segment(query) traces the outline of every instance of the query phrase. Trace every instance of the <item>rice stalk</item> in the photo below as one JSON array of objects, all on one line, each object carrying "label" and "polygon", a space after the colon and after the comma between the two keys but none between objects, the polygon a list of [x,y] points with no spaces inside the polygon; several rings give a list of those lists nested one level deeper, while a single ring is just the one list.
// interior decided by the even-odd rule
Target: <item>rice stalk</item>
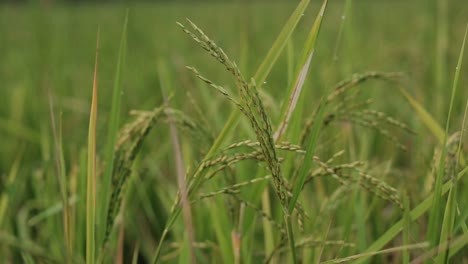
[{"label": "rice stalk", "polygon": [[[192,22],[188,20],[189,23],[198,35],[193,33],[180,23],[179,24],[183,31],[187,34],[220,63],[225,66],[226,70],[233,75],[240,95],[241,103],[231,99],[239,109],[249,120],[251,125],[255,132],[257,139],[260,143],[261,150],[273,178],[277,194],[284,207],[287,203],[278,159],[273,141],[271,124],[257,90],[257,86],[252,78],[250,84],[245,80],[237,66],[227,55],[224,51],[220,48],[200,29]],[[205,79],[201,79],[216,88],[227,96],[226,92],[218,86],[213,85]]]},{"label": "rice stalk", "polygon": [[146,113],[137,117],[137,119],[131,123],[126,125],[119,133],[118,139],[115,148],[115,154],[111,185],[112,183],[112,192],[109,207],[107,213],[107,217],[104,241],[103,246],[107,243],[120,207],[125,191],[125,187],[131,173],[131,168],[136,157],[141,148],[143,142],[147,135],[164,113],[164,107],[160,107],[155,109],[151,112]]},{"label": "rice stalk", "polygon": [[335,85],[334,90],[327,98],[325,102],[329,103],[337,98],[341,95],[353,88],[356,88],[360,84],[369,80],[373,79],[389,81],[393,81],[396,78],[401,78],[403,75],[397,72],[391,72],[387,73],[383,72],[377,72],[371,71],[373,72],[369,72],[354,74],[350,79],[344,80]]},{"label": "rice stalk", "polygon": [[[327,163],[323,162],[317,157],[315,157],[314,160],[322,169],[326,174],[324,175],[329,175],[336,180],[342,185],[346,186],[352,183],[358,183],[361,187],[380,198],[391,202],[396,204],[398,207],[403,208],[399,192],[394,188],[390,186],[383,181],[374,177],[367,173],[357,168],[361,163],[355,163],[347,164],[344,166],[338,167],[338,170],[331,168]],[[353,177],[350,175],[341,172],[341,168],[349,168],[353,172],[357,173],[357,177]],[[322,175],[322,172],[317,172],[311,175]]]},{"label": "rice stalk", "polygon": [[[326,126],[333,122],[345,122],[372,129],[404,151],[407,147],[400,143],[398,139],[385,127],[397,128],[414,135],[414,131],[406,124],[389,116],[385,113],[366,108],[371,104],[370,100],[362,102],[354,102],[356,94],[360,91],[352,88],[357,88],[359,84],[371,79],[379,79],[389,81],[401,76],[400,73],[367,72],[362,74],[355,74],[351,79],[343,81],[335,85],[334,91],[326,98],[325,104],[333,106],[329,112],[324,115],[323,125]],[[314,125],[317,112],[314,112],[309,120],[307,120],[302,131],[300,139],[302,145],[310,133],[312,126]]]},{"label": "rice stalk", "polygon": [[[445,147],[445,155],[444,164],[442,164],[444,170],[445,180],[453,179],[453,177],[456,177],[456,165],[458,161],[460,152],[459,153],[458,149],[461,143],[461,132],[454,132],[449,138]],[[440,147],[435,150],[432,161],[431,165],[431,169],[430,174],[426,176],[425,181],[425,187],[424,189],[426,194],[433,191],[435,181],[437,174],[438,169],[440,165],[439,163],[443,151],[441,147]]]},{"label": "rice stalk", "polygon": [[209,198],[221,194],[226,194],[239,193],[239,188],[251,185],[251,184],[256,183],[261,181],[270,180],[272,176],[266,176],[262,178],[251,179],[253,180],[246,181],[228,186],[221,189],[220,190],[204,194],[200,194],[198,199],[191,202],[193,203],[197,202],[202,199]]},{"label": "rice stalk", "polygon": [[[271,69],[277,60],[280,54],[298,23],[310,1],[308,0],[302,0],[298,5],[293,13],[282,29],[282,30],[278,37],[270,49],[265,59],[263,60],[254,77],[258,81],[260,85],[264,82]],[[219,146],[228,134],[237,123],[239,118],[239,112],[234,111],[228,119],[221,132],[214,142],[209,151],[206,155],[205,158],[209,157],[217,150]],[[171,217],[167,223],[162,235],[160,243],[156,249],[152,263],[156,263],[158,261],[161,251],[162,242],[167,234],[169,228],[171,228],[180,211],[177,207],[178,202],[176,198],[172,211],[171,209]],[[201,182],[202,177],[200,175],[202,170],[199,167],[194,173],[192,179],[194,179],[189,187],[189,190],[197,190]]]},{"label": "rice stalk", "polygon": [[112,174],[113,169],[114,151],[120,124],[120,113],[123,90],[122,84],[123,80],[123,74],[126,60],[127,42],[127,34],[129,10],[127,8],[123,24],[119,48],[118,58],[116,63],[116,67],[112,93],[112,103],[110,111],[106,138],[105,153],[104,158],[106,162],[103,173],[101,177],[101,183],[98,195],[98,206],[99,210],[97,216],[98,220],[97,224],[99,227],[97,234],[97,239],[99,246],[103,247],[105,238],[104,237],[105,228],[103,228],[106,224],[107,219],[105,214],[106,214],[109,208],[110,201]]},{"label": "rice stalk", "polygon": [[[454,226],[456,214],[457,204],[456,198],[458,186],[455,174],[456,167],[459,159],[457,156],[460,152],[462,142],[461,141],[461,132],[459,135],[455,135],[459,143],[447,150],[445,158],[451,161],[446,168],[449,174],[444,176],[448,176],[453,184],[448,196],[445,207],[444,216],[442,220],[441,231],[439,242],[439,244],[450,243],[454,234]],[[446,128],[445,132],[448,133],[455,96],[458,84],[458,81],[462,64],[466,39],[468,32],[468,23],[467,23],[460,53],[459,54],[458,62],[456,67],[454,80],[453,82],[452,91],[447,119]],[[449,249],[440,251],[435,261],[437,263],[446,263],[450,261]],[[440,182],[440,174],[435,185],[437,190],[438,185],[442,185]],[[439,164],[444,164],[441,160]]]}]

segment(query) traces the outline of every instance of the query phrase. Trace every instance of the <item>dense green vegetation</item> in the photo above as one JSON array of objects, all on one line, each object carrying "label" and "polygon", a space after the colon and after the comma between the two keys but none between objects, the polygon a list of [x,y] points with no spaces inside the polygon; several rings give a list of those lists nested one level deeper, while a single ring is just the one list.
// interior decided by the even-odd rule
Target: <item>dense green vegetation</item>
[{"label": "dense green vegetation", "polygon": [[[395,1],[331,1],[326,6],[322,22],[318,16],[322,3],[304,1],[259,3],[138,4],[130,6],[0,5],[0,99],[0,263],[191,263],[309,263],[351,261],[358,263],[447,263],[468,263],[468,210],[465,115],[468,98],[466,60],[462,47],[467,26],[466,1]],[[284,134],[277,132],[290,109],[294,109]],[[303,87],[298,102],[287,107],[297,87]],[[306,76],[304,86],[297,81]]]}]

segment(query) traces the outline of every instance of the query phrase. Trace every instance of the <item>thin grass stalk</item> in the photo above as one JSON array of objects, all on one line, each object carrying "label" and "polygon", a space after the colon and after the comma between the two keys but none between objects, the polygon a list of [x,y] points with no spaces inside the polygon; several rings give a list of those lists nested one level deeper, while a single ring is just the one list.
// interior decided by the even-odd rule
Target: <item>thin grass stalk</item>
[{"label": "thin grass stalk", "polygon": [[[32,207],[28,206],[24,206],[24,207],[20,209],[16,217],[17,227],[18,231],[17,231],[19,239],[23,243],[27,242],[32,240],[31,231],[27,226],[26,221],[27,223],[27,217]],[[22,258],[25,264],[34,264],[34,259],[32,255],[28,252],[20,252]]]},{"label": "thin grass stalk", "polygon": [[365,253],[358,254],[338,259],[334,259],[322,262],[324,264],[338,263],[342,263],[349,262],[355,260],[359,260],[373,256],[403,251],[405,250],[409,250],[424,249],[429,247],[427,246],[429,246],[427,242],[423,242],[421,243],[414,244],[408,245],[395,247],[382,250]]},{"label": "thin grass stalk", "polygon": [[[456,210],[456,200],[457,186],[456,177],[451,176],[451,180],[453,184],[451,186],[445,207],[445,211],[441,228],[442,228],[440,238],[439,244],[446,243],[444,242],[450,243],[450,239],[452,235],[455,218]],[[453,105],[454,100],[458,84],[459,77],[462,64],[465,45],[466,38],[468,30],[468,24],[467,24],[461,49],[459,56],[454,78],[452,90],[452,94],[450,104],[447,120],[446,128],[446,132],[448,132],[449,126]],[[436,259],[436,263],[448,263],[449,259],[448,249],[439,253]],[[461,139],[457,147],[460,149]],[[456,163],[458,163],[458,156],[456,159]]]},{"label": "thin grass stalk", "polygon": [[[449,252],[457,252],[468,244],[468,235],[465,234],[455,238],[452,241],[437,245],[438,246],[430,250],[428,250],[423,254],[419,256],[412,261],[411,260],[411,264],[421,264],[427,262],[431,263],[435,263],[434,260],[438,256],[439,252],[446,251],[450,249],[453,249]],[[452,263],[450,262],[445,262],[448,263]]]},{"label": "thin grass stalk", "polygon": [[424,124],[429,130],[437,139],[441,144],[443,143],[445,134],[444,131],[431,114],[414,98],[402,87],[400,85],[399,90],[411,106],[416,112],[416,113]]},{"label": "thin grass stalk", "polygon": [[454,239],[452,240],[450,246],[450,252],[449,257],[453,257],[454,255],[460,253],[458,252],[462,250],[467,248],[466,247],[468,244],[468,233],[464,233],[464,234],[459,237],[460,238]]},{"label": "thin grass stalk", "polygon": [[295,184],[293,191],[292,190],[293,195],[289,202],[288,209],[290,213],[292,212],[305,182],[307,174],[310,168],[310,161],[312,160],[314,151],[317,144],[317,142],[322,123],[323,118],[325,111],[326,106],[320,100],[318,113],[316,117],[316,121],[312,127],[311,136],[307,138],[307,140],[305,144],[306,148],[306,153],[304,157],[304,163],[301,167],[300,171],[298,175],[298,183]]},{"label": "thin grass stalk", "polygon": [[[323,245],[319,246],[318,250],[317,248],[318,253],[316,254],[317,256],[315,257],[316,261],[316,263],[320,263],[322,258],[325,247],[325,245],[328,243],[323,243]],[[326,240],[326,237],[328,237],[333,221],[334,220],[330,220],[330,221],[327,227],[324,237]],[[340,247],[342,247],[350,244],[345,243],[344,241],[340,241]],[[328,242],[326,241],[325,241],[323,242]],[[296,246],[298,246],[297,243]]]},{"label": "thin grass stalk", "polygon": [[[410,207],[409,202],[409,198],[406,192],[403,197],[404,212],[403,217],[404,222],[403,223],[403,245],[409,245],[410,238],[411,224]],[[410,258],[410,253],[408,249],[404,249],[402,259],[403,264],[409,264]]]},{"label": "thin grass stalk", "polygon": [[102,182],[99,194],[100,198],[99,203],[100,201],[99,220],[98,218],[99,224],[98,241],[101,247],[104,246],[105,234],[107,217],[106,214],[108,212],[110,195],[112,186],[111,182],[112,180],[112,173],[114,168],[115,148],[119,127],[119,121],[122,92],[122,87],[123,69],[125,65],[127,40],[127,32],[129,11],[127,8],[125,16],[120,43],[113,88],[112,97],[112,104],[110,114],[109,124],[107,134],[107,139],[105,153],[106,164],[102,178]]},{"label": "thin grass stalk", "polygon": [[[436,89],[436,94],[443,95],[448,84],[447,77],[447,69],[448,45],[448,18],[449,12],[448,5],[449,5],[447,0],[435,0],[435,26],[435,47],[434,80],[435,85]],[[436,113],[441,113],[445,110],[443,108],[445,104],[444,104],[443,100],[435,100],[436,109]]]},{"label": "thin grass stalk", "polygon": [[[75,221],[74,219],[75,225],[74,236],[76,252],[80,252],[80,255],[85,255],[86,253],[87,219],[87,212],[86,201],[84,201],[71,208],[76,208]],[[87,169],[83,169],[78,171],[77,180],[77,187],[76,196],[85,198],[87,195],[86,191],[87,185]],[[80,152],[78,166],[80,168],[87,168],[87,148],[82,148]]]},{"label": "thin grass stalk", "polygon": [[[292,213],[300,193],[303,188],[304,183],[310,166],[310,162],[312,159],[321,126],[324,112],[325,112],[325,108],[322,104],[322,99],[319,103],[319,110],[316,119],[317,121],[312,129],[312,135],[309,141],[306,145],[306,153],[304,159],[305,161],[301,168],[299,173],[297,182],[292,192],[293,195],[289,202],[288,207],[289,213]],[[327,0],[322,3],[321,9],[318,15],[314,24],[313,28],[316,28],[317,36],[320,29],[321,22],[327,5]],[[314,41],[313,45],[315,45],[316,36],[310,39]]]},{"label": "thin grass stalk", "polygon": [[[309,239],[302,239],[295,244],[296,249],[297,248],[314,247],[323,248],[327,246],[348,247],[355,247],[355,245],[351,243],[347,243],[347,242],[341,240],[335,241],[320,240],[316,240],[308,238]],[[276,253],[280,253],[289,250],[289,248],[287,247],[282,247],[284,248],[279,248],[276,252]],[[320,258],[321,253],[317,258],[317,262],[313,262],[316,263],[321,263]]]},{"label": "thin grass stalk", "polygon": [[132,262],[130,263],[134,264],[138,264],[138,255],[139,251],[140,243],[141,242],[137,241],[134,248],[132,256]]},{"label": "thin grass stalk", "polygon": [[282,109],[283,116],[282,121],[274,135],[275,142],[278,142],[282,137],[286,131],[293,112],[296,107],[298,101],[301,94],[304,83],[309,70],[310,64],[316,47],[317,39],[319,35],[324,13],[327,5],[328,0],[324,0],[321,8],[312,27],[302,53],[300,64],[298,66],[298,73],[296,74],[296,78],[292,84],[289,90],[290,90],[288,104],[285,104],[283,111]]},{"label": "thin grass stalk", "polygon": [[341,17],[341,21],[337,39],[334,50],[333,55],[333,60],[334,62],[338,61],[339,57],[339,54],[338,56],[340,46],[344,31],[345,25],[345,24],[347,17],[350,13],[351,6],[352,2],[351,0],[346,0],[342,16]]},{"label": "thin grass stalk", "polygon": [[[458,168],[462,152],[461,151],[462,147],[462,143],[464,139],[464,135],[466,130],[466,122],[468,119],[468,101],[467,99],[465,106],[465,108],[463,120],[462,127],[460,135],[460,139],[458,147],[456,156],[457,158],[455,166],[455,168]],[[468,218],[468,211],[465,211],[464,215],[462,215],[462,213],[457,210],[458,211],[458,215],[459,223],[455,229],[461,228],[464,234],[467,235],[468,233],[468,227],[466,223],[466,219]],[[457,179],[452,179],[452,181],[457,181]],[[458,207],[458,202],[456,206]],[[451,252],[450,257],[452,253],[453,252]]]},{"label": "thin grass stalk", "polygon": [[[124,246],[125,228],[124,221],[122,218],[122,220],[119,227],[119,231],[117,243],[117,248],[115,258],[114,264],[124,264]],[[123,214],[125,210],[125,205],[123,205],[121,210]]]},{"label": "thin grass stalk", "polygon": [[446,167],[445,160],[447,153],[447,149],[446,147],[451,115],[456,90],[456,86],[452,87],[452,92],[448,111],[443,142],[442,146],[442,151],[438,162],[437,173],[434,190],[435,198],[434,197],[432,208],[430,212],[429,219],[427,234],[428,239],[431,243],[432,246],[436,246],[439,240],[442,238],[440,234],[442,230],[441,215],[443,208],[441,192],[442,185]]},{"label": "thin grass stalk", "polygon": [[86,264],[95,264],[95,247],[96,249],[95,226],[96,184],[96,129],[98,109],[97,105],[98,101],[97,72],[98,67],[99,39],[100,33],[98,28],[97,34],[95,64],[93,82],[92,99],[90,113],[88,137],[88,149],[87,176],[86,199]]},{"label": "thin grass stalk", "polygon": [[[193,246],[195,239],[190,203],[188,197],[187,184],[185,176],[185,167],[183,159],[182,152],[177,129],[174,122],[174,119],[171,113],[168,113],[171,140],[174,151],[174,158],[176,165],[176,169],[177,181],[180,195],[180,199],[182,206],[182,210],[188,242],[188,244],[190,255],[190,263],[194,264],[196,261],[195,249]],[[167,78],[168,74],[166,70],[165,65],[160,61],[158,64],[159,74],[161,89],[164,99],[166,105],[169,106],[168,95],[169,84]]]},{"label": "thin grass stalk", "polygon": [[73,247],[71,234],[70,217],[70,210],[68,202],[68,192],[67,188],[68,184],[67,181],[65,165],[63,153],[62,140],[62,133],[57,131],[54,109],[54,105],[53,96],[49,90],[49,109],[50,113],[52,130],[53,134],[55,149],[55,160],[57,172],[57,176],[61,195],[63,210],[62,217],[64,232],[64,239],[67,250],[67,259],[73,255]]},{"label": "thin grass stalk", "polygon": [[286,212],[284,216],[284,219],[286,227],[288,239],[290,250],[292,261],[292,263],[296,264],[297,262],[297,255],[295,245],[294,233],[293,232],[291,217],[291,213]]},{"label": "thin grass stalk", "polygon": [[17,249],[21,252],[26,252],[31,255],[41,260],[47,261],[44,263],[55,263],[59,264],[64,263],[64,259],[56,256],[46,249],[39,245],[31,241],[24,241],[3,231],[0,231],[0,244],[9,246]]},{"label": "thin grass stalk", "polygon": [[[273,229],[274,227],[272,223],[265,218],[262,219],[263,233],[265,244],[264,243],[265,252],[269,253],[273,251],[275,238]],[[272,210],[271,209],[271,204],[269,192],[268,188],[265,188],[262,194],[262,208],[265,213],[271,215]]]},{"label": "thin grass stalk", "polygon": [[[21,169],[21,161],[23,157],[24,148],[25,147],[21,146],[17,155],[9,171],[5,186],[5,189],[7,189],[15,183],[20,167]],[[6,211],[8,208],[9,202],[12,197],[8,196],[12,193],[5,191],[4,193],[3,190],[0,196],[0,229],[4,228],[3,227],[3,222],[5,218]]]}]

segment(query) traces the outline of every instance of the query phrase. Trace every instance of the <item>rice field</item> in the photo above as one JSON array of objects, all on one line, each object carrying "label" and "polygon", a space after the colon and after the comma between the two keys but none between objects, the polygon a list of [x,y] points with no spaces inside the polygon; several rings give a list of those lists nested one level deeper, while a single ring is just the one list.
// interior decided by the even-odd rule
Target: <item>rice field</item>
[{"label": "rice field", "polygon": [[263,1],[114,4],[0,4],[0,99],[0,234],[0,263],[394,263],[468,263],[467,126],[468,92],[466,40],[468,4],[463,1],[316,1]]}]

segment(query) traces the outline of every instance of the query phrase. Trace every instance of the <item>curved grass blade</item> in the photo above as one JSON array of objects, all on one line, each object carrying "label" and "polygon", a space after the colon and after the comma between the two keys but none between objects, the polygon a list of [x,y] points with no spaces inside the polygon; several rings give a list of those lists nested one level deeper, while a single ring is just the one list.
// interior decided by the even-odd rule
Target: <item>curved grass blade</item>
[{"label": "curved grass blade", "polygon": [[[289,202],[288,207],[290,214],[294,209],[297,200],[300,193],[303,188],[306,177],[309,170],[315,148],[317,142],[318,136],[322,122],[325,107],[326,106],[322,105],[317,115],[317,121],[314,125],[312,131],[312,135],[309,139],[309,141],[306,145],[307,147],[303,165],[302,166],[292,193],[293,195]],[[317,28],[317,35],[319,31],[323,15],[327,4],[327,0],[325,0],[322,5],[320,12],[317,18],[313,28]],[[310,45],[315,45],[316,36],[310,38]]]},{"label": "curved grass blade", "polygon": [[[457,178],[453,177],[453,183],[450,189],[446,205],[442,224],[439,244],[449,243],[452,235],[455,220],[456,208],[456,202],[457,184],[456,179]],[[465,45],[466,38],[468,30],[468,24],[467,24],[463,41],[456,69],[452,90],[452,94],[451,98],[449,111],[447,119],[446,132],[448,131],[451,115],[453,107],[453,103],[458,84],[461,66],[462,64]],[[436,258],[436,263],[449,263],[449,247],[447,250],[443,250]],[[441,182],[443,175],[439,175],[440,177],[439,181]],[[461,141],[460,139],[459,147],[460,147]]]},{"label": "curved grass blade", "polygon": [[298,101],[306,78],[315,49],[323,18],[324,13],[327,5],[328,0],[324,0],[322,4],[320,11],[312,27],[307,39],[301,58],[296,77],[289,90],[289,100],[287,105],[285,104],[282,111],[283,115],[282,121],[274,135],[275,142],[278,142],[284,134],[287,128],[293,112],[296,107]]},{"label": "curved grass blade", "polygon": [[328,261],[322,262],[323,264],[336,263],[343,263],[351,261],[355,259],[359,259],[371,257],[372,256],[386,254],[396,252],[412,250],[417,249],[423,249],[428,247],[428,243],[427,242],[423,242],[423,243],[401,246],[382,250],[363,253],[343,258],[330,260]]},{"label": "curved grass blade", "polygon": [[26,252],[31,255],[43,260],[47,262],[44,263],[64,263],[65,260],[56,256],[46,249],[32,241],[24,241],[16,237],[2,231],[0,233],[0,244],[16,248],[21,252]]},{"label": "curved grass blade", "polygon": [[105,239],[104,235],[107,218],[106,213],[108,212],[111,189],[111,182],[114,163],[112,162],[115,157],[115,148],[119,126],[119,120],[122,91],[122,70],[125,64],[127,38],[128,10],[127,9],[124,21],[120,44],[113,89],[112,98],[112,103],[108,130],[107,135],[106,149],[105,156],[106,164],[102,178],[102,187],[99,193],[100,199],[98,199],[100,203],[99,217],[98,218],[100,228],[98,235],[99,235],[98,240],[102,247]]},{"label": "curved grass blade", "polygon": [[98,101],[97,73],[98,65],[99,43],[99,28],[97,34],[96,50],[94,74],[90,115],[89,122],[88,140],[87,171],[86,204],[86,263],[91,264],[95,263],[95,220],[96,190],[96,129],[98,109],[97,103]]},{"label": "curved grass blade", "polygon": [[[188,247],[190,263],[196,263],[195,249],[193,246],[195,239],[190,203],[188,199],[187,182],[185,176],[185,167],[182,152],[182,147],[180,142],[178,133],[172,113],[167,113],[170,131],[170,136],[173,148],[176,168],[177,181],[180,195],[180,199],[182,206],[182,212],[184,220],[187,241],[182,248],[183,250]],[[158,70],[161,89],[165,104],[169,107],[169,93],[170,85],[169,83],[167,69],[162,61],[159,61],[158,66],[159,72]],[[186,254],[181,253],[181,257]]]},{"label": "curved grass blade", "polygon": [[53,134],[55,151],[54,150],[55,157],[55,161],[57,173],[57,177],[62,201],[63,211],[62,219],[63,223],[64,235],[64,239],[67,249],[67,256],[73,256],[73,243],[71,235],[72,226],[71,228],[70,209],[68,201],[69,197],[67,188],[68,184],[67,180],[63,149],[63,143],[61,125],[61,117],[59,120],[59,126],[58,130],[55,118],[53,95],[49,90],[49,108],[51,120],[51,126]]},{"label": "curved grass blade", "polygon": [[428,113],[424,107],[406,91],[401,87],[400,86],[400,91],[406,99],[416,112],[416,113],[422,121],[430,131],[438,140],[441,144],[443,142],[445,133],[441,126],[439,125],[432,115]]}]

